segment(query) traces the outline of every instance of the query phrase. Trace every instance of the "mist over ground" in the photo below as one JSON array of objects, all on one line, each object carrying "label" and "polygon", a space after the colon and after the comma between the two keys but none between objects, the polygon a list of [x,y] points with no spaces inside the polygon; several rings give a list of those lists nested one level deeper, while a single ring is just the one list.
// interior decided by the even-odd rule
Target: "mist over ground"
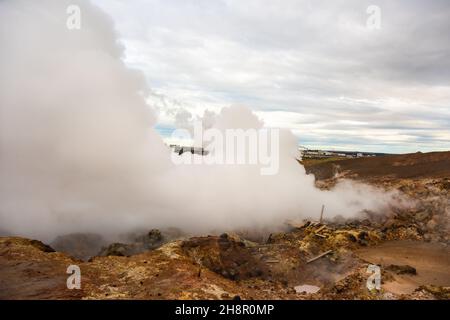
[{"label": "mist over ground", "polygon": [[[321,191],[315,187],[314,180],[296,160],[297,141],[289,131],[282,130],[280,136],[280,169],[278,175],[262,176],[257,165],[175,165],[171,160],[171,151],[153,127],[157,121],[151,105],[146,104],[148,87],[139,71],[130,69],[123,63],[124,48],[120,45],[111,19],[98,8],[86,1],[0,1],[0,229],[19,235],[47,240],[57,235],[73,232],[117,233],[137,228],[175,227],[192,232],[241,228],[275,227],[283,224],[285,220],[317,216],[324,204],[328,216],[354,217],[364,210],[381,212],[397,201],[397,194],[384,192],[366,185],[344,182],[331,191]],[[212,126],[223,130],[227,128],[260,128],[262,124],[247,106],[230,106],[215,117]],[[83,20],[80,31],[66,28],[66,8],[71,4],[79,4]]]}]

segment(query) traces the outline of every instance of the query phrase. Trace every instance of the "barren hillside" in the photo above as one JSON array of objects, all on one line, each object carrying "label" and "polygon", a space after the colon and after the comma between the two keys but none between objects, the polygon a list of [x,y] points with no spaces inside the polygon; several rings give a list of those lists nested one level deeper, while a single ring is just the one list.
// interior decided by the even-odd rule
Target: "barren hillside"
[{"label": "barren hillside", "polygon": [[335,161],[325,161],[322,163],[315,162],[312,164],[306,160],[304,164],[308,173],[313,173],[319,180],[332,178],[336,174],[348,175],[355,178],[371,180],[386,177],[401,179],[443,178],[450,178],[450,151],[444,152],[417,153],[400,155],[389,155],[377,157],[368,157]]}]

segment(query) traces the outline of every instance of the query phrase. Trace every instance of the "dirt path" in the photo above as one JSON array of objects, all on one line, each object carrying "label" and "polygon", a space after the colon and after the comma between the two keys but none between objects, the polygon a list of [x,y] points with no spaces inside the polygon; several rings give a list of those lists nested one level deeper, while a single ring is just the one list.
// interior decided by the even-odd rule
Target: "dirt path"
[{"label": "dirt path", "polygon": [[360,258],[368,262],[386,267],[390,265],[408,265],[414,267],[417,271],[417,275],[394,275],[394,279],[383,284],[383,288],[388,291],[397,294],[407,294],[412,292],[421,285],[450,286],[450,247],[439,243],[427,243],[415,241],[391,241],[378,246],[358,250],[356,253]]}]

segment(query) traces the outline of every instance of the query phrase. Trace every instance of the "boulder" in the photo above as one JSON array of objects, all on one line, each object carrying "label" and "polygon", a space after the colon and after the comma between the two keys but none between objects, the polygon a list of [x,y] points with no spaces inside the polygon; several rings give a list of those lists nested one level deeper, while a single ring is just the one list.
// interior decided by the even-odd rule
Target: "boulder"
[{"label": "boulder", "polygon": [[164,240],[164,238],[160,230],[156,229],[152,229],[147,233],[143,235],[139,236],[134,239],[134,242],[143,246],[143,248],[147,249],[154,249],[162,245]]},{"label": "boulder", "polygon": [[138,253],[140,248],[133,244],[115,243],[114,243],[106,247],[103,247],[99,253],[98,252],[98,256],[130,256]]}]

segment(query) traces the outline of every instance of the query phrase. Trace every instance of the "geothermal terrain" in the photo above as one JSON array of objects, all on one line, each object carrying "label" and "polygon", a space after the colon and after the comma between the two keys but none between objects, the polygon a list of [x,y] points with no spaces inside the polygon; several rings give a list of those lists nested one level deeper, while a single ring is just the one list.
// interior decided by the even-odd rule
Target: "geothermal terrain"
[{"label": "geothermal terrain", "polygon": [[[388,190],[398,190],[413,204],[406,209],[392,208],[381,214],[366,212],[357,219],[340,217],[327,218],[327,207],[320,222],[320,211],[310,213],[311,219],[285,222],[285,228],[275,233],[262,230],[236,230],[206,234],[186,234],[176,228],[140,230],[123,235],[120,242],[111,243],[97,234],[72,234],[59,236],[49,243],[8,235],[0,238],[0,299],[300,299],[450,299],[450,152],[438,152],[329,161],[307,160],[303,163],[308,174],[315,175],[317,188],[330,189],[341,179],[353,179]],[[81,289],[68,290],[66,286],[67,267],[74,264],[81,268]],[[366,283],[370,275],[367,270],[372,263],[381,267],[381,290],[368,290]]]}]

